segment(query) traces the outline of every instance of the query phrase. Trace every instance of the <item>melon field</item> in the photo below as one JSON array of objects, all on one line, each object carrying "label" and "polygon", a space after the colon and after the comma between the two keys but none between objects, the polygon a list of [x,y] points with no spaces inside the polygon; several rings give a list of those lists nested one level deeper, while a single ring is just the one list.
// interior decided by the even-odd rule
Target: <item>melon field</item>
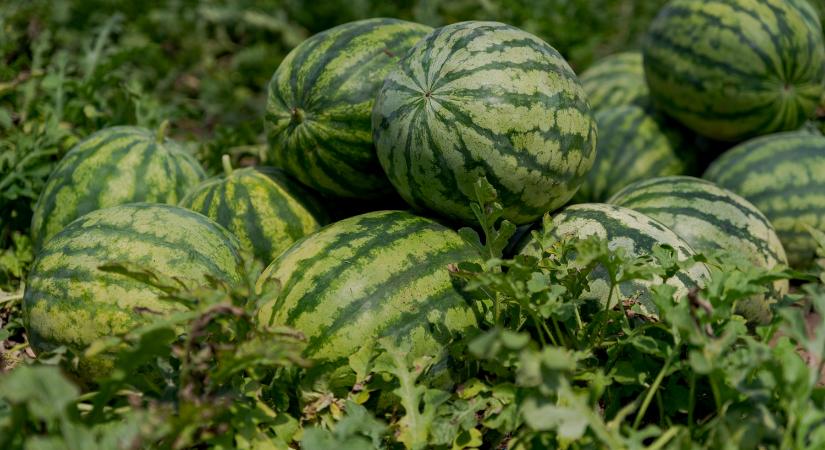
[{"label": "melon field", "polygon": [[475,449],[825,449],[825,0],[411,0],[407,1],[197,0],[134,2],[122,0],[6,0],[0,3],[0,450],[258,449],[262,450]]}]

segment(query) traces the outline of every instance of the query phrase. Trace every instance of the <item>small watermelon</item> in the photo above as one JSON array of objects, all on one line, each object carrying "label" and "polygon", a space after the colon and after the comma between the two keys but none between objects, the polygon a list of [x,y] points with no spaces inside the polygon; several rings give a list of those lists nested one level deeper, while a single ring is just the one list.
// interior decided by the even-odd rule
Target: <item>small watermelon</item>
[{"label": "small watermelon", "polygon": [[576,191],[595,158],[596,128],[584,92],[573,71],[555,49],[537,37],[514,27],[500,23],[471,21],[453,24],[434,30],[415,46],[387,78],[376,99],[372,120],[378,157],[391,182],[402,197],[416,209],[435,211],[443,216],[470,224],[476,221],[469,204],[475,200],[474,185],[482,175],[496,188],[504,208],[504,217],[517,224],[529,223],[566,203]]},{"label": "small watermelon", "polygon": [[825,44],[819,19],[810,5],[800,0],[671,0],[661,11],[651,25],[643,46],[645,71],[654,105],[697,132],[714,139],[737,142],[751,137],[782,131],[797,129],[812,116],[825,89]]},{"label": "small watermelon", "polygon": [[208,180],[197,187],[180,202],[181,206],[203,214],[225,227],[238,238],[243,249],[253,254],[259,260],[268,264],[296,240],[318,230],[326,219],[315,199],[283,174],[270,168],[248,168],[233,170],[228,159],[224,159],[225,176]]},{"label": "small watermelon", "polygon": [[650,104],[649,92],[645,78],[642,54],[638,51],[615,54],[599,60],[580,75],[580,81],[594,111],[601,109],[629,105],[635,105],[646,109]]},{"label": "small watermelon", "polygon": [[31,228],[32,238],[36,250],[42,247],[46,241],[73,220],[91,211],[121,204],[136,202],[151,202],[175,204],[192,188],[204,178],[204,172],[194,157],[173,141],[163,137],[163,132],[154,133],[147,129],[129,126],[119,126],[101,130],[79,143],[67,153],[54,169],[43,190],[34,209]]},{"label": "small watermelon", "polygon": [[270,81],[266,115],[267,132],[270,149],[267,154],[267,162],[286,171],[304,184],[325,194],[344,197],[373,198],[385,196],[392,190],[376,158],[370,127],[370,115],[376,93],[387,74],[411,47],[432,29],[424,25],[393,19],[369,19],[340,25],[311,37],[292,50],[281,63]]},{"label": "small watermelon", "polygon": [[305,334],[309,343],[305,355],[317,361],[308,378],[314,382],[320,376],[330,387],[352,386],[351,372],[348,368],[348,358],[359,352],[369,352],[377,337],[385,336],[410,343],[413,353],[420,355],[438,351],[453,338],[477,326],[473,309],[454,286],[447,265],[464,261],[479,261],[480,255],[455,232],[433,221],[400,211],[379,211],[353,217],[334,223],[296,243],[277,258],[261,276],[261,284],[276,279],[283,286],[276,300],[262,308],[259,317],[262,322],[292,326]]},{"label": "small watermelon", "polygon": [[730,149],[710,165],[703,177],[749,200],[769,219],[776,230],[787,253],[788,260],[792,266],[802,268],[807,266],[814,260],[817,244],[808,230],[808,226],[825,232],[825,136],[801,132],[785,132],[753,139]]},{"label": "small watermelon", "polygon": [[[692,248],[671,230],[661,223],[643,214],[627,208],[608,204],[591,203],[569,206],[553,217],[553,234],[559,238],[576,238],[583,239],[594,235],[607,240],[609,249],[623,248],[629,255],[639,256],[650,253],[656,244],[672,246],[681,261],[695,254]],[[640,311],[646,315],[655,316],[658,311],[650,296],[649,286],[663,283],[661,278],[649,281],[639,280],[621,283],[613,296],[613,306],[619,301],[628,299],[636,302]],[[677,288],[674,298],[678,300],[686,295],[690,288],[701,285],[709,276],[708,268],[704,264],[698,263],[687,270],[679,273],[667,280],[667,284]],[[597,267],[592,274],[588,292],[583,293],[582,298],[597,300],[604,306],[610,296],[609,278],[604,268]],[[524,243],[520,254],[537,255],[539,250],[534,239],[531,235]]]},{"label": "small watermelon", "polygon": [[679,133],[669,129],[642,108],[634,105],[626,105],[598,110],[594,113],[599,132],[596,161],[574,199],[577,203],[604,202],[613,194],[627,185],[637,181],[660,176],[684,174],[688,166],[679,154],[679,148],[682,144],[682,137]]},{"label": "small watermelon", "polygon": [[[638,182],[628,186],[610,199],[610,203],[629,208],[644,214],[666,225],[689,244],[697,252],[704,253],[720,250],[732,254],[740,254],[757,266],[770,269],[778,265],[787,265],[786,254],[778,236],[770,222],[753,204],[736,194],[700,178],[674,176],[657,178]],[[764,322],[770,318],[770,311],[763,295],[751,301],[742,303],[739,312],[750,320]],[[788,292],[788,280],[778,280],[769,298],[780,299]]]},{"label": "small watermelon", "polygon": [[167,294],[151,285],[119,273],[99,270],[106,263],[128,263],[152,269],[192,287],[205,284],[208,277],[230,282],[240,281],[242,263],[236,239],[222,227],[204,216],[177,206],[143,203],[133,203],[93,211],[72,222],[46,243],[38,254],[29,274],[23,300],[24,319],[30,342],[36,351],[47,351],[63,344],[81,357],[77,373],[88,381],[110,372],[113,362],[110,354],[87,358],[83,356],[83,350],[97,339],[121,334],[179,308],[175,303],[160,299]]}]

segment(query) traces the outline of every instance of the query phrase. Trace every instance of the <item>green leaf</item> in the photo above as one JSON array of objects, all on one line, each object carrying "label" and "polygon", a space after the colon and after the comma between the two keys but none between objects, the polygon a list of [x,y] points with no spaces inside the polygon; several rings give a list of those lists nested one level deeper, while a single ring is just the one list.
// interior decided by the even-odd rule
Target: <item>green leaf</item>
[{"label": "green leaf", "polygon": [[523,414],[527,425],[536,430],[542,431],[551,430],[556,430],[561,438],[573,440],[580,439],[583,435],[587,427],[589,419],[585,414],[575,409],[550,403],[541,403],[532,397],[526,399],[523,404]]},{"label": "green leaf", "polygon": [[0,396],[13,405],[25,405],[33,416],[48,421],[68,417],[67,408],[77,400],[80,392],[78,388],[64,377],[57,366],[23,365],[0,378]]}]

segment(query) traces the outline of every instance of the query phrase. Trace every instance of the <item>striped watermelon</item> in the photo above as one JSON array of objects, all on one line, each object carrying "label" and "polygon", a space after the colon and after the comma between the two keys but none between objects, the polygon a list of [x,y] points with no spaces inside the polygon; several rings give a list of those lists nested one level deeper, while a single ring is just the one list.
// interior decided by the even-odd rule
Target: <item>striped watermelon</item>
[{"label": "striped watermelon", "polygon": [[[650,253],[656,244],[669,245],[674,248],[679,259],[684,259],[695,254],[690,245],[661,223],[645,215],[630,209],[610,204],[591,203],[570,206],[563,210],[553,218],[553,233],[558,237],[586,238],[594,235],[607,240],[610,249],[623,248],[628,254],[638,256]],[[618,289],[614,294],[612,304],[617,304],[619,300],[630,299],[636,301],[640,311],[647,315],[657,315],[657,309],[650,296],[649,286],[663,283],[661,279],[647,281],[632,281],[619,284]],[[666,283],[677,288],[675,299],[680,299],[688,293],[689,288],[702,284],[709,276],[708,268],[703,264],[697,264],[669,279]],[[609,297],[609,278],[603,268],[598,268],[593,272],[589,292],[582,293],[583,298],[597,300],[604,305]],[[537,255],[539,250],[534,239],[531,235],[523,244],[522,254]]]},{"label": "striped watermelon", "polygon": [[231,282],[241,281],[241,261],[236,239],[223,228],[202,215],[176,206],[144,203],[133,203],[94,211],[72,222],[45,244],[36,259],[29,274],[23,301],[24,318],[31,345],[38,351],[47,351],[63,344],[81,357],[78,372],[83,378],[91,379],[109,372],[113,362],[110,356],[83,357],[83,349],[97,339],[124,333],[134,327],[151,321],[165,313],[180,308],[174,303],[160,299],[166,294],[159,289],[124,275],[99,270],[101,264],[127,262],[153,269],[193,287],[205,283],[207,276]]},{"label": "striped watermelon", "polygon": [[73,220],[91,211],[126,203],[139,202],[177,203],[187,192],[204,178],[204,173],[197,161],[174,141],[163,138],[163,132],[154,133],[144,128],[129,126],[120,126],[103,129],[79,143],[66,154],[51,174],[34,209],[31,230],[34,245],[37,250],[51,237]]},{"label": "striped watermelon", "polygon": [[[638,182],[628,186],[610,199],[610,203],[636,210],[666,225],[690,245],[696,252],[707,252],[720,250],[733,254],[741,254],[757,267],[772,268],[780,264],[787,265],[786,253],[771,223],[755,206],[745,199],[708,181],[692,177],[674,176],[657,178]],[[740,306],[740,313],[749,319],[761,322],[770,319],[770,309],[762,296]],[[776,299],[782,298],[788,291],[788,280],[778,280],[770,297]]]},{"label": "striped watermelon", "polygon": [[681,135],[668,129],[641,107],[633,105],[626,105],[598,110],[594,114],[599,132],[596,160],[591,170],[574,198],[576,202],[603,202],[620,189],[633,182],[659,176],[683,174],[686,170],[686,165],[677,152],[678,147],[682,145]]},{"label": "striped watermelon", "polygon": [[270,80],[266,116],[267,133],[270,146],[267,157],[269,163],[283,169],[306,185],[326,194],[348,197],[371,198],[382,196],[392,191],[375,155],[370,126],[370,115],[376,93],[387,74],[407,51],[432,28],[426,26],[394,19],[369,19],[340,25],[309,38],[290,52]]},{"label": "striped watermelon", "polygon": [[802,132],[787,132],[756,138],[733,148],[714,161],[704,174],[704,178],[740,195],[754,204],[773,224],[784,246],[790,265],[797,267],[804,267],[811,263],[815,255],[816,243],[807,230],[805,225],[825,231],[825,137]]},{"label": "striped watermelon", "polygon": [[318,230],[325,219],[320,209],[304,190],[279,172],[265,168],[248,168],[233,170],[225,159],[225,176],[206,181],[191,192],[181,201],[180,206],[190,209],[205,215],[225,227],[238,238],[243,249],[252,253],[261,261],[268,264],[292,243],[302,237]]},{"label": "striped watermelon", "polygon": [[643,47],[645,71],[654,104],[698,133],[720,140],[735,141],[778,131],[798,129],[813,113],[825,88],[825,45],[819,20],[811,7],[798,0],[672,0],[660,13],[651,25]]},{"label": "striped watermelon", "polygon": [[427,209],[466,223],[476,222],[469,205],[475,198],[473,186],[479,177],[485,176],[498,191],[507,219],[518,224],[528,223],[565,203],[572,197],[595,158],[596,128],[584,93],[572,70],[556,50],[535,36],[508,25],[492,22],[462,22],[437,29],[417,44],[403,60],[399,68],[388,76],[376,99],[372,120],[379,159],[391,182],[406,201],[418,209]]},{"label": "striped watermelon", "polygon": [[635,105],[646,108],[650,105],[649,92],[645,78],[642,54],[636,51],[612,55],[598,61],[579,76],[580,80],[589,100],[593,110],[629,105]]},{"label": "striped watermelon", "polygon": [[479,261],[480,255],[453,231],[430,220],[401,211],[383,211],[369,213],[339,221],[301,240],[284,252],[262,275],[261,280],[278,279],[283,287],[276,301],[263,307],[259,317],[261,321],[288,325],[302,331],[308,339],[306,355],[318,362],[309,379],[321,376],[332,386],[351,386],[352,380],[347,366],[349,357],[359,351],[367,352],[378,336],[388,336],[412,343],[412,352],[422,354],[440,349],[451,336],[476,327],[476,318],[470,306],[454,287],[447,269],[448,264],[464,261]]}]

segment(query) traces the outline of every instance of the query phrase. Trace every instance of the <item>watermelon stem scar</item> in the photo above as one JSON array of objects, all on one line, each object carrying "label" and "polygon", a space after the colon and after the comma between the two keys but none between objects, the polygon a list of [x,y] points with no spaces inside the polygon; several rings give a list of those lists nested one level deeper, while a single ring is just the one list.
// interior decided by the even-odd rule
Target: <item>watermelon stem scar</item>
[{"label": "watermelon stem scar", "polygon": [[292,123],[296,125],[297,125],[303,122],[305,118],[305,114],[302,109],[295,107],[294,106],[291,110],[291,115]]}]

